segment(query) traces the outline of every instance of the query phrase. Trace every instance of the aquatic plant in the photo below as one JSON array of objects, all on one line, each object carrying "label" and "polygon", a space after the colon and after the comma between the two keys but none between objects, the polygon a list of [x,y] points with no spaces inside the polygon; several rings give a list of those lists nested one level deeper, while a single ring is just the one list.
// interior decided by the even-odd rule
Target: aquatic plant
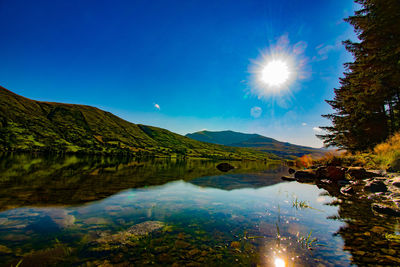
[{"label": "aquatic plant", "polygon": [[314,210],[323,212],[324,211],[314,208],[307,203],[309,202],[304,201],[300,201],[296,196],[295,198],[292,202],[292,207],[296,208],[296,210],[303,209],[312,209]]},{"label": "aquatic plant", "polygon": [[[297,234],[297,242],[302,246],[300,247],[306,248],[310,250],[311,250],[313,245],[318,239],[316,238],[312,238],[312,229],[307,236],[300,236],[299,231]],[[320,245],[322,244],[314,244],[316,245]]]},{"label": "aquatic plant", "polygon": [[[14,266],[17,267],[18,267],[22,264],[23,260],[22,259]],[[14,267],[12,264],[11,267]]]},{"label": "aquatic plant", "polygon": [[298,200],[297,196],[292,202],[292,207],[294,207],[298,210],[299,209],[312,208],[311,205],[310,207],[306,201],[302,201]]}]

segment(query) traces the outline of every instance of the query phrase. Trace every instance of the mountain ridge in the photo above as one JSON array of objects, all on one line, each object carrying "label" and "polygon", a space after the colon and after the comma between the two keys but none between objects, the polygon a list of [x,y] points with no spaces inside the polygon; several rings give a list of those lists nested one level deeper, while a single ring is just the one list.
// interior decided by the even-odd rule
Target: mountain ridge
[{"label": "mountain ridge", "polygon": [[314,148],[310,147],[292,144],[288,142],[282,142],[272,138],[263,136],[259,134],[252,134],[237,132],[231,130],[219,131],[210,131],[204,130],[184,135],[195,140],[211,143],[224,145],[238,147],[243,147],[274,154],[284,158],[295,158],[304,155],[310,154],[316,157],[322,156],[326,151],[323,149]]}]

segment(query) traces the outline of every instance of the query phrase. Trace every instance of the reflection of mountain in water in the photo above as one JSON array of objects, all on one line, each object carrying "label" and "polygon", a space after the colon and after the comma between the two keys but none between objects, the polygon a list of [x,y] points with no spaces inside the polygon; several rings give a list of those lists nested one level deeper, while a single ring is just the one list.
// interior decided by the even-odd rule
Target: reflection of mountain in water
[{"label": "reflection of mountain in water", "polygon": [[223,175],[203,177],[192,180],[189,182],[195,185],[203,187],[210,187],[217,188],[225,190],[231,190],[245,188],[257,188],[261,187],[270,186],[282,182],[281,176],[287,175],[287,167],[283,166],[278,167],[273,169],[266,170],[259,173],[247,174],[237,174]]},{"label": "reflection of mountain in water", "polygon": [[[139,160],[130,158],[74,156],[58,156],[54,155],[41,157],[25,154],[17,155],[0,155],[0,210],[26,206],[76,205],[105,198],[122,190],[130,188],[138,188],[156,185],[161,185],[174,180],[184,180],[188,181],[198,177],[217,175],[222,173],[216,169],[217,162],[196,160],[162,159]],[[237,168],[231,172],[232,174],[257,172],[278,167],[266,162],[244,162],[231,162]],[[225,175],[223,179],[229,179],[230,175]]]}]

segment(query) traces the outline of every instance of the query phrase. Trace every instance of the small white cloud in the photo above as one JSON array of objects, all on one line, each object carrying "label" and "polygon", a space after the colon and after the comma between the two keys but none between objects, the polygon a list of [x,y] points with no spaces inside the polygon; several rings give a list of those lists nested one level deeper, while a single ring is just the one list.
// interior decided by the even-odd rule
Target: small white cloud
[{"label": "small white cloud", "polygon": [[260,117],[262,113],[262,109],[260,107],[256,106],[252,108],[251,109],[250,113],[252,117],[256,118]]},{"label": "small white cloud", "polygon": [[293,47],[293,53],[297,55],[303,54],[305,51],[307,47],[307,42],[303,41],[300,41],[296,43]]},{"label": "small white cloud", "polygon": [[303,126],[307,126],[307,123],[303,122],[302,125]]},{"label": "small white cloud", "polygon": [[322,44],[316,47],[317,55],[312,58],[313,61],[322,61],[328,59],[329,54],[333,51],[335,51],[339,49],[341,47],[337,44],[333,45],[329,44],[329,45]]},{"label": "small white cloud", "polygon": [[318,132],[319,133],[323,131],[321,128],[317,127],[313,127],[314,132]]},{"label": "small white cloud", "polygon": [[160,108],[159,104],[156,104],[155,102],[154,107],[159,110],[160,110]]}]

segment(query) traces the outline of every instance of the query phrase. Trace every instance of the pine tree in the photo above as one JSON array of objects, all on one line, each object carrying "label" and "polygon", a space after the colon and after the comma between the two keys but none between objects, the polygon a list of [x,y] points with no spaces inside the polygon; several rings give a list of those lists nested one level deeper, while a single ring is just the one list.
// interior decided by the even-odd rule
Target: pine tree
[{"label": "pine tree", "polygon": [[322,127],[328,134],[317,136],[324,140],[325,145],[334,146],[352,151],[360,151],[369,149],[386,139],[387,137],[400,129],[400,0],[355,0],[363,7],[345,20],[353,26],[360,42],[354,42],[347,40],[343,42],[347,50],[353,54],[355,61],[345,64],[346,70],[343,78],[340,78],[340,88],[334,89],[335,95],[334,100],[326,100],[336,112],[332,114],[322,116],[332,121],[332,127]]}]

